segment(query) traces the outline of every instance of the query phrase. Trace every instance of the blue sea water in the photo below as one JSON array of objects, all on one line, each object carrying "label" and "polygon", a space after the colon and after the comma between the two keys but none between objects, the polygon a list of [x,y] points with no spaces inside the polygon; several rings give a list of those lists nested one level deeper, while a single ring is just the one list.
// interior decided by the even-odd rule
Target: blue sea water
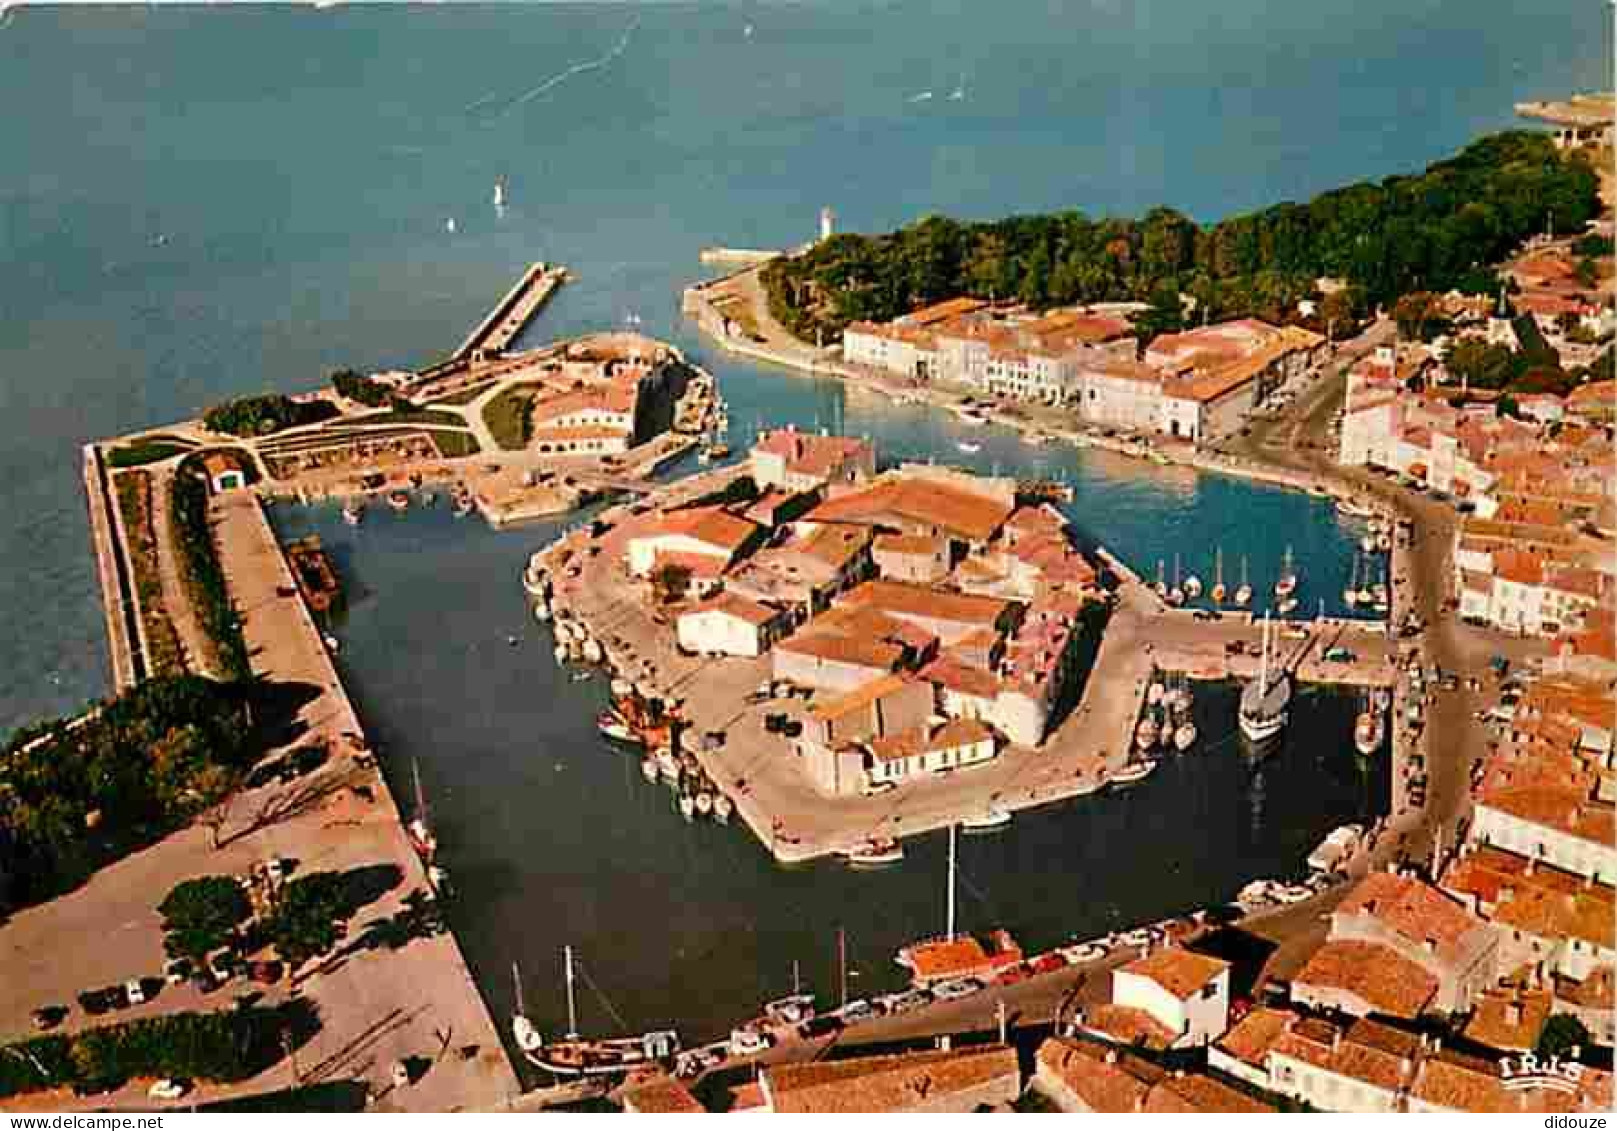
[{"label": "blue sea water", "polygon": [[[4,654],[0,726],[70,709],[107,690],[105,648],[77,471],[79,443],[187,415],[227,395],[311,386],[330,368],[416,366],[447,350],[532,259],[564,261],[578,275],[531,330],[534,341],[617,323],[632,313],[716,372],[741,428],[788,421],[873,435],[887,454],[1068,477],[1078,530],[1146,570],[1178,553],[1206,579],[1218,545],[1232,574],[1242,554],[1261,588],[1290,544],[1305,574],[1305,605],[1340,591],[1350,543],[1326,506],[1305,497],[1063,449],[1029,449],[991,430],[977,456],[958,454],[956,425],[935,414],[846,397],[840,387],[731,361],[700,340],[678,314],[678,293],[706,244],[778,246],[809,237],[822,204],[848,229],[879,231],[935,211],[975,218],[1070,207],[1105,215],[1170,203],[1201,220],[1419,167],[1485,131],[1513,125],[1512,102],[1602,85],[1612,48],[1603,7],[1576,1],[1377,0],[1325,7],[1279,0],[1009,0],[1003,4],[829,1],[799,4],[21,7],[0,21],[0,387]],[[464,891],[456,925],[486,992],[504,1008],[508,962],[543,968],[561,941],[578,942],[628,1003],[631,1022],[673,1019],[712,1029],[783,979],[791,958],[824,957],[837,918],[875,955],[937,923],[937,846],[921,845],[902,870],[867,879],[824,869],[778,873],[739,832],[684,827],[628,761],[611,760],[589,737],[590,692],[556,680],[542,633],[526,620],[515,573],[546,529],[497,534],[432,513],[346,532],[325,512],[279,511],[279,523],[325,531],[362,597],[344,629],[346,674],[389,751],[390,773],[420,757]],[[1227,758],[1179,762],[1125,804],[1100,798],[1036,816],[977,849],[975,921],[1009,923],[1042,940],[1227,896],[1239,876],[1286,871],[1328,827],[1385,803],[1339,748],[1347,705],[1323,696],[1299,709],[1298,742],[1254,781]],[[1229,705],[1209,696],[1204,730],[1214,734]],[[511,206],[497,215],[491,189],[504,177]]]}]

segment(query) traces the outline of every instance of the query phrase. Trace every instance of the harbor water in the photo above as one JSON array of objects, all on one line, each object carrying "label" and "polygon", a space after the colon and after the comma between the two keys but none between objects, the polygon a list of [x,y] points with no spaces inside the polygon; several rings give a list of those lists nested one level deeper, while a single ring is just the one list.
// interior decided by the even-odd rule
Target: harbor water
[{"label": "harbor water", "polygon": [[[822,204],[848,229],[879,231],[936,211],[973,218],[1072,207],[1100,216],[1171,204],[1200,220],[1418,167],[1512,121],[1512,102],[1598,86],[1612,45],[1599,5],[1368,1],[1330,14],[1285,1],[974,4],[821,2],[797,5],[14,6],[0,16],[0,102],[29,110],[0,117],[0,352],[4,482],[0,725],[73,710],[108,690],[106,650],[77,471],[79,443],[188,416],[227,396],[312,387],[332,368],[414,367],[447,353],[532,260],[566,263],[576,276],[527,332],[530,342],[626,322],[675,342],[718,375],[740,447],[761,424],[870,434],[887,458],[935,459],[1071,482],[1070,514],[1086,544],[1103,544],[1149,576],[1176,554],[1208,583],[1219,546],[1232,586],[1243,555],[1261,592],[1290,546],[1303,578],[1302,611],[1337,610],[1355,535],[1321,500],[1068,448],[1028,448],[998,429],[970,430],[981,451],[962,454],[958,421],[724,358],[679,319],[678,297],[704,245],[784,246],[810,237]],[[321,533],[352,592],[339,663],[397,785],[418,760],[458,894],[451,917],[480,985],[501,1019],[511,1008],[510,962],[522,964],[530,1012],[548,1033],[559,1025],[558,948],[573,943],[594,986],[582,1001],[589,1032],[668,1022],[701,1037],[787,985],[794,960],[826,991],[837,927],[847,929],[859,993],[897,984],[893,947],[942,926],[944,864],[939,838],[914,843],[901,867],[857,875],[829,865],[782,871],[740,829],[686,824],[630,758],[602,746],[591,725],[605,688],[559,674],[516,580],[553,525],[496,533],[440,507],[343,526],[335,509],[276,507],[282,534]],[[1352,700],[1317,691],[1299,697],[1285,749],[1254,772],[1233,747],[1234,689],[1204,688],[1197,701],[1203,744],[1131,790],[1040,811],[963,846],[962,923],[1010,927],[1035,946],[1225,900],[1249,877],[1293,875],[1325,831],[1385,806],[1385,771],[1351,754]]]}]

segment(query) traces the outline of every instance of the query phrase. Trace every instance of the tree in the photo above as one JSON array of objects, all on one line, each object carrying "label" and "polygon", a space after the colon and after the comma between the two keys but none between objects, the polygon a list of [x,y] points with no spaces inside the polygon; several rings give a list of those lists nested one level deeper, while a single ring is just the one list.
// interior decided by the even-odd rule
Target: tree
[{"label": "tree", "polygon": [[339,396],[372,407],[384,407],[395,402],[395,393],[391,387],[347,368],[334,371],[331,376],[332,387]]},{"label": "tree", "polygon": [[1490,390],[1503,389],[1517,373],[1517,361],[1513,352],[1502,346],[1488,343],[1480,338],[1468,337],[1460,340],[1450,347],[1444,358],[1444,364],[1453,376],[1467,386]]},{"label": "tree", "polygon": [[1440,301],[1436,295],[1423,291],[1409,293],[1399,298],[1394,304],[1392,313],[1400,334],[1403,338],[1428,341],[1444,327],[1445,321]]},{"label": "tree", "polygon": [[173,888],[157,909],[163,915],[164,947],[170,957],[188,957],[200,963],[206,960],[207,955],[232,941],[238,927],[252,915],[251,906],[240,884],[230,877],[208,876],[185,881]]},{"label": "tree", "polygon": [[1574,1015],[1561,1013],[1550,1017],[1540,1034],[1535,1051],[1542,1057],[1572,1058],[1591,1045],[1591,1035],[1583,1022]]},{"label": "tree", "polygon": [[688,589],[692,574],[689,567],[679,563],[665,562],[655,567],[650,575],[654,599],[663,604],[668,604],[683,599]]},{"label": "tree", "polygon": [[291,881],[283,890],[273,912],[264,924],[264,933],[282,959],[295,969],[310,959],[328,953],[342,937],[349,908],[342,875],[326,871]]},{"label": "tree", "polygon": [[1151,294],[1151,306],[1134,317],[1133,325],[1137,335],[1138,351],[1142,354],[1150,342],[1158,336],[1179,331],[1183,326],[1182,304],[1178,291],[1167,285],[1159,287]]}]

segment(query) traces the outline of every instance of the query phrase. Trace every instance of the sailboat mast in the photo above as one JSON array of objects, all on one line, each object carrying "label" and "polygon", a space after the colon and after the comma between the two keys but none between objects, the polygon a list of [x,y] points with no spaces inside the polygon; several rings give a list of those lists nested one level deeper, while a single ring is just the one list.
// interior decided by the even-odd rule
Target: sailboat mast
[{"label": "sailboat mast", "polygon": [[847,983],[846,938],[845,928],[839,927],[837,937],[839,981],[840,1003],[845,1006],[848,1000]]},{"label": "sailboat mast", "polygon": [[575,997],[573,952],[571,946],[564,946],[564,961],[565,983],[568,1013],[568,1039],[575,1039],[578,1035],[576,1016],[576,1002]]},{"label": "sailboat mast", "polygon": [[1267,681],[1269,657],[1270,637],[1269,617],[1266,611],[1262,627],[1262,644],[1260,666],[1259,697],[1260,705],[1267,693]]},{"label": "sailboat mast", "polygon": [[952,822],[949,827],[948,858],[947,917],[947,939],[951,941],[956,937],[956,846],[957,827]]},{"label": "sailboat mast", "polygon": [[419,770],[418,760],[412,759],[412,770],[415,800],[415,815],[418,820],[425,822],[427,814]]},{"label": "sailboat mast", "polygon": [[518,964],[513,960],[512,967],[513,981],[517,1016],[525,1016],[526,1012],[524,1002],[520,972]]},{"label": "sailboat mast", "polygon": [[801,991],[800,966],[798,960],[794,959],[792,966],[792,991],[794,996],[800,995]]}]

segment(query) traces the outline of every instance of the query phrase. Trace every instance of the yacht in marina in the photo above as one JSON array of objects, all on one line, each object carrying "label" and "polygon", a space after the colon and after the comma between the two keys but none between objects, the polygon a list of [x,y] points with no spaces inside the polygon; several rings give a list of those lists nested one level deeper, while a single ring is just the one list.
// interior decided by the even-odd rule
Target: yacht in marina
[{"label": "yacht in marina", "polygon": [[1283,670],[1271,672],[1273,642],[1270,621],[1266,614],[1262,628],[1262,649],[1258,679],[1247,684],[1241,694],[1238,719],[1241,732],[1252,743],[1261,743],[1279,734],[1288,721],[1292,687],[1290,675]]},{"label": "yacht in marina", "polygon": [[517,1011],[512,1020],[513,1037],[524,1058],[537,1067],[558,1077],[617,1077],[641,1069],[655,1068],[671,1060],[679,1051],[679,1037],[673,1030],[656,1030],[636,1036],[589,1040],[578,1037],[575,985],[576,975],[572,946],[564,948],[564,974],[568,1014],[568,1029],[563,1039],[547,1043],[540,1032],[524,1014],[520,994],[520,977]]}]

